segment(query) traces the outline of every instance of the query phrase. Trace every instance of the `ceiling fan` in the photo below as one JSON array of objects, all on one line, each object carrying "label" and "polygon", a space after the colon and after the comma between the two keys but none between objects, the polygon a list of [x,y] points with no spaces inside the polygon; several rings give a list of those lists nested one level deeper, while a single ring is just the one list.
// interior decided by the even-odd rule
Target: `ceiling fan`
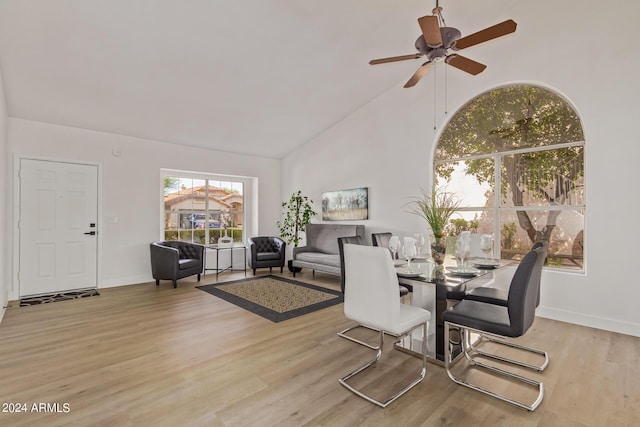
[{"label": "ceiling fan", "polygon": [[413,75],[404,86],[406,88],[415,86],[423,76],[429,70],[433,63],[444,62],[454,67],[476,76],[485,69],[485,65],[450,51],[457,51],[509,34],[515,32],[517,24],[512,20],[505,21],[462,38],[459,29],[447,26],[442,14],[442,8],[436,0],[436,7],[432,10],[432,14],[417,19],[422,32],[415,42],[415,46],[418,52],[413,54],[370,60],[370,65],[414,59],[425,56],[429,59]]}]

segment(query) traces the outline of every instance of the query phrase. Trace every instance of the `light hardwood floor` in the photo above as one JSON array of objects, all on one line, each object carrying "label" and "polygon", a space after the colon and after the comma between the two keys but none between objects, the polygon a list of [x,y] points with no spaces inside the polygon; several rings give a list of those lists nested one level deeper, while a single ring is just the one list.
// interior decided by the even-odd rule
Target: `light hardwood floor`
[{"label": "light hardwood floor", "polygon": [[[545,383],[545,399],[533,414],[452,383],[442,367],[430,364],[424,381],[383,411],[339,386],[337,379],[371,356],[371,351],[336,336],[336,332],[351,324],[343,315],[341,305],[275,324],[195,288],[195,278],[181,280],[176,290],[167,282],[135,285],[100,290],[100,296],[28,307],[10,306],[0,327],[0,402],[26,404],[28,413],[0,413],[0,426],[357,426],[640,426],[640,338],[538,318],[521,342],[550,351],[551,362],[545,373],[532,375]],[[392,350],[389,361],[374,369],[373,375],[388,369],[384,386],[411,376],[420,363],[417,358]],[[296,277],[300,280],[338,289],[340,281],[334,276],[304,272]],[[31,412],[32,403],[60,404],[59,412]],[[221,274],[221,281],[242,278],[243,274]],[[200,284],[214,283],[215,275],[207,275]]]}]

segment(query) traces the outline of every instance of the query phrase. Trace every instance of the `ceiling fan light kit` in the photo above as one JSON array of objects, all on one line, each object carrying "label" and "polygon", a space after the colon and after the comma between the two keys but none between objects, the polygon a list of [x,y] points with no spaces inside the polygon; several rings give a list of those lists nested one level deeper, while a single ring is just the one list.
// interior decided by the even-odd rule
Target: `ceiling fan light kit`
[{"label": "ceiling fan light kit", "polygon": [[374,65],[421,58],[425,57],[429,60],[421,66],[407,82],[404,86],[406,88],[415,86],[429,69],[433,63],[443,62],[469,74],[476,75],[485,70],[485,65],[455,53],[460,50],[515,32],[517,25],[515,21],[509,20],[500,23],[464,37],[458,29],[447,26],[442,14],[442,9],[436,0],[436,7],[432,10],[433,15],[429,15],[418,18],[418,23],[422,33],[415,42],[415,47],[418,52],[414,54],[383,58],[371,60],[369,64]]}]

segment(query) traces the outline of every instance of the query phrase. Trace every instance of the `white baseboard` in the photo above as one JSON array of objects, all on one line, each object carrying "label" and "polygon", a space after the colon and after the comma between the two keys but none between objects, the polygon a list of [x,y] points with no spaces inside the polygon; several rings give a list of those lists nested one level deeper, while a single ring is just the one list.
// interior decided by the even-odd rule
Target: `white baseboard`
[{"label": "white baseboard", "polygon": [[6,289],[2,291],[2,294],[0,298],[0,323],[1,323],[5,313],[7,307],[9,303],[9,294],[7,290]]},{"label": "white baseboard", "polygon": [[143,283],[154,282],[155,280],[149,275],[137,275],[139,276],[119,277],[114,279],[108,280],[103,280],[98,287],[98,289],[109,288],[121,286],[138,284]]},{"label": "white baseboard", "polygon": [[634,336],[640,337],[640,324],[613,319],[562,310],[546,308],[540,306],[536,311],[536,316],[580,325],[614,332]]}]

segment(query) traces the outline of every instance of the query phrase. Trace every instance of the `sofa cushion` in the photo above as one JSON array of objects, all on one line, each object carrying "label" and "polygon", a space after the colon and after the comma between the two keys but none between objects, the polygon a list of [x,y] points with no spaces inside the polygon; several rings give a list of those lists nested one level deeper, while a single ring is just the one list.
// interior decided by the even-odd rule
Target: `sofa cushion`
[{"label": "sofa cushion", "polygon": [[179,259],[179,269],[182,270],[193,268],[197,268],[201,266],[201,261],[198,259]]},{"label": "sofa cushion", "polygon": [[339,237],[358,235],[364,235],[364,226],[341,224],[308,224],[306,227],[306,233],[307,245],[312,246],[314,251],[332,254],[339,255],[339,251],[337,239]]},{"label": "sofa cushion", "polygon": [[258,252],[256,255],[256,261],[274,260],[278,260],[281,258],[279,252]]},{"label": "sofa cushion", "polygon": [[328,254],[324,253],[316,252],[304,252],[297,255],[296,259],[301,261],[313,263],[328,265],[340,268],[340,259],[339,255]]}]

